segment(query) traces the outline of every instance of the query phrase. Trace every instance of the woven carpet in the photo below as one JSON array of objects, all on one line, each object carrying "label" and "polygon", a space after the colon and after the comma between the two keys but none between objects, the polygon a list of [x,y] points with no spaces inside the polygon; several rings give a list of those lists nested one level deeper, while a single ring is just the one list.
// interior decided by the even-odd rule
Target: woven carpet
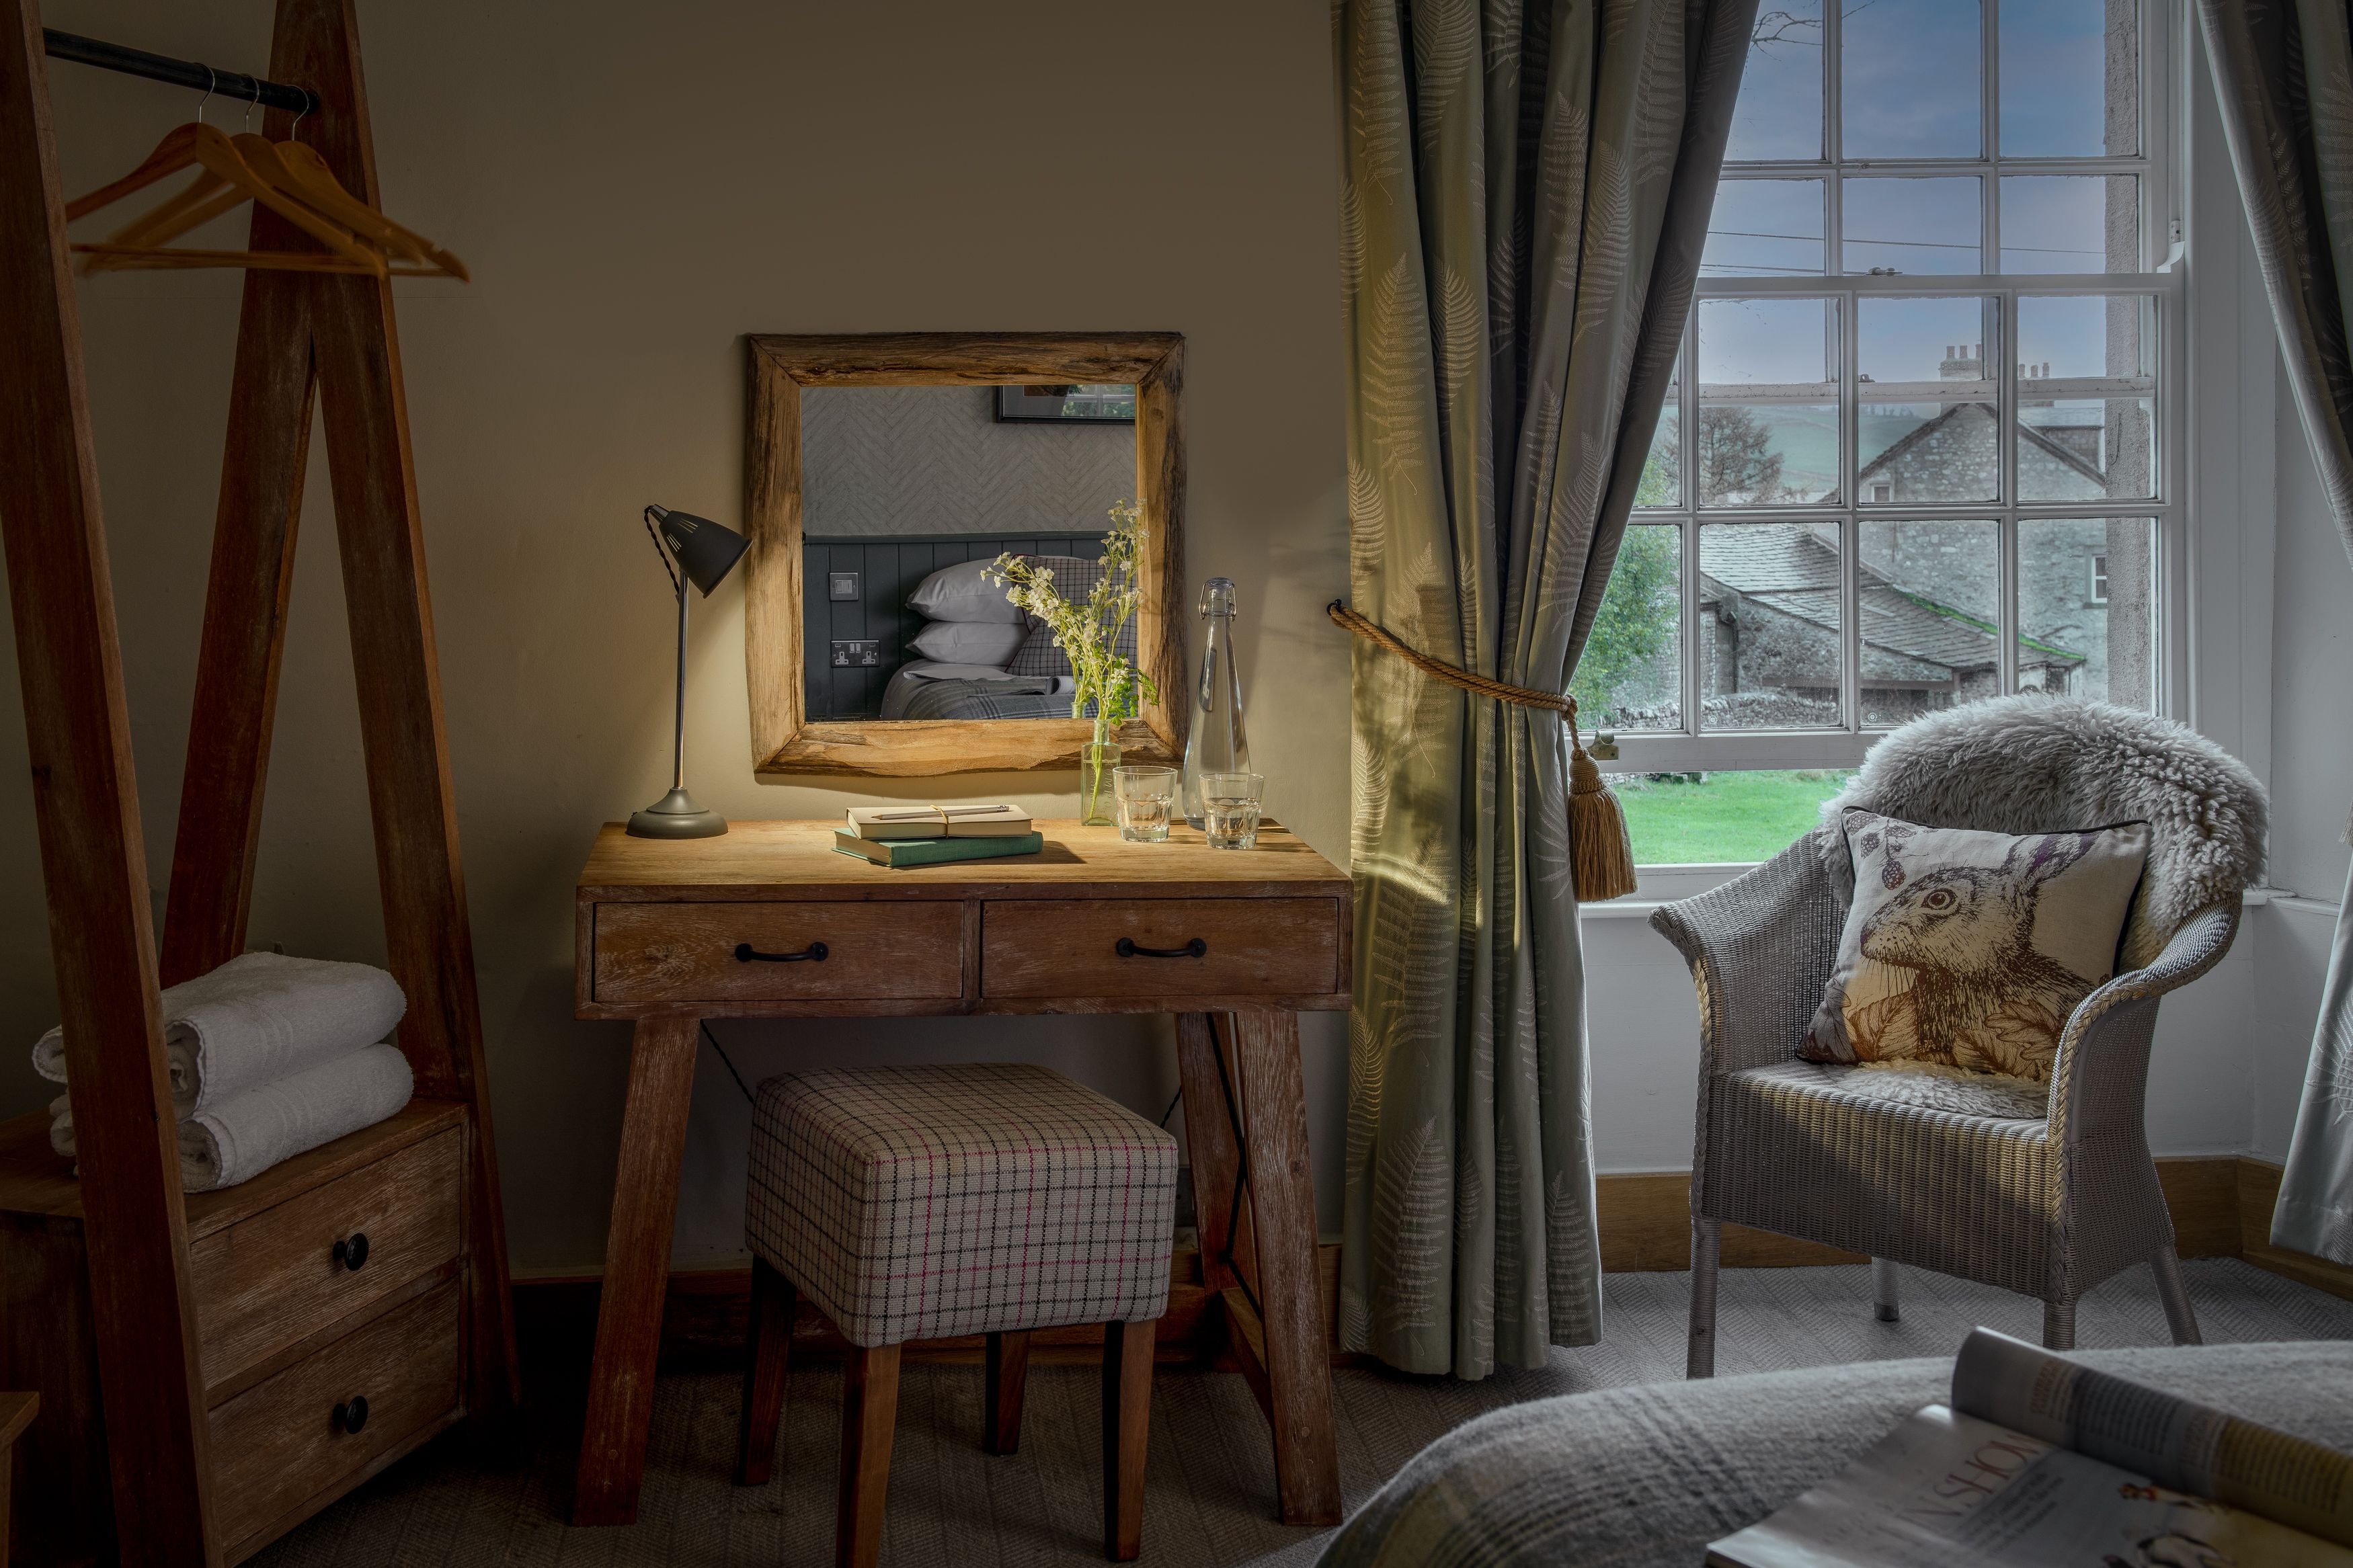
[{"label": "woven carpet", "polygon": [[[819,1565],[831,1563],[840,1372],[819,1361],[793,1373],[775,1481],[743,1490],[730,1485],[739,1378],[724,1370],[666,1373],[659,1384],[638,1523],[626,1529],[573,1530],[562,1523],[577,1429],[576,1397],[536,1397],[532,1426],[497,1445],[454,1431],[251,1560],[267,1568],[486,1568],[494,1565]],[[1019,1454],[993,1459],[979,1450],[981,1375],[977,1366],[911,1365],[904,1371],[882,1551],[885,1568],[1100,1563],[1099,1377],[1091,1367],[1033,1367]],[[1440,1434],[1502,1404],[1682,1376],[1687,1277],[1660,1272],[1608,1278],[1606,1342],[1590,1349],[1553,1351],[1548,1366],[1470,1384],[1356,1369],[1335,1373],[1344,1490],[1352,1508]],[[1144,1563],[1175,1568],[1232,1564],[1305,1568],[1324,1533],[1276,1524],[1268,1432],[1239,1375],[1166,1367],[1157,1375],[1146,1484]],[[2040,1304],[1992,1289],[1906,1270],[1901,1323],[1873,1320],[1867,1268],[1725,1270],[1717,1357],[1720,1374],[1952,1352],[1973,1324],[2038,1339]],[[2353,1305],[2231,1259],[2184,1265],[2209,1342],[2353,1337]],[[2132,1269],[2082,1302],[2077,1333],[2084,1347],[2168,1342],[2147,1270]]]}]

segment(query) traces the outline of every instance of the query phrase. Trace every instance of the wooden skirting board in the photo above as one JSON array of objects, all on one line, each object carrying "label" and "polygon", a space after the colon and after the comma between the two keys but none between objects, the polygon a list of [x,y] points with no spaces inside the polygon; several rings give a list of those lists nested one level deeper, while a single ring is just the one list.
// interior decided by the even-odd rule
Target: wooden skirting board
[{"label": "wooden skirting board", "polygon": [[[2353,1268],[2269,1245],[2269,1222],[2282,1176],[2281,1167],[2244,1156],[2168,1157],[2157,1162],[2183,1258],[2231,1257],[2345,1299],[2353,1300]],[[1596,1183],[1603,1267],[1609,1272],[1681,1271],[1688,1268],[1688,1173],[1677,1173],[1604,1174]],[[661,1347],[668,1361],[735,1357],[743,1352],[749,1306],[748,1268],[672,1273],[664,1307]],[[1180,1247],[1173,1258],[1171,1296],[1158,1332],[1156,1358],[1164,1363],[1210,1359],[1247,1372],[1221,1352],[1225,1336],[1217,1331],[1223,1302],[1202,1285],[1198,1252]],[[599,1282],[585,1278],[514,1281],[516,1311],[529,1342],[541,1331],[588,1334],[593,1324]],[[1722,1258],[1725,1268],[1820,1266],[1865,1262],[1860,1255],[1729,1224],[1723,1228]],[[1100,1360],[1101,1330],[1090,1325],[1040,1331],[1031,1339],[1031,1359],[1045,1363],[1092,1363]],[[795,1353],[838,1354],[848,1347],[836,1330],[804,1299],[796,1328]],[[912,1343],[907,1353],[918,1361],[978,1363],[983,1356],[979,1335]],[[1326,1337],[1335,1344],[1338,1246],[1327,1244],[1318,1250]]]}]

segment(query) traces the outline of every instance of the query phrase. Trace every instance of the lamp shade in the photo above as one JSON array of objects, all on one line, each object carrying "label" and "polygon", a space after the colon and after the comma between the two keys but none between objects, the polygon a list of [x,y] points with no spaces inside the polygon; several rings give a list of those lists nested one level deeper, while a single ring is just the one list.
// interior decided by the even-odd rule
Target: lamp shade
[{"label": "lamp shade", "polygon": [[683,574],[706,597],[723,581],[749,546],[746,537],[705,518],[657,506],[649,507],[662,540]]}]

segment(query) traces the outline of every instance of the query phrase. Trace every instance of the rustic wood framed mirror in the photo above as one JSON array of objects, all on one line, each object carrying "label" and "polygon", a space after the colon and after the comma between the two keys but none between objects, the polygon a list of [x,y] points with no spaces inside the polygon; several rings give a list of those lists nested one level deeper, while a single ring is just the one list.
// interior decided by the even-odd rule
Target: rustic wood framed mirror
[{"label": "rustic wood framed mirror", "polygon": [[1075,768],[1093,721],[1071,716],[1068,669],[1050,645],[980,574],[1000,553],[1073,557],[1071,576],[1100,554],[1111,502],[1133,499],[1142,517],[1133,656],[1160,693],[1116,733],[1126,761],[1175,762],[1184,744],[1182,337],[1175,333],[936,333],[748,336],[746,639],[754,772],[764,778],[824,773],[913,777],[962,773]]}]

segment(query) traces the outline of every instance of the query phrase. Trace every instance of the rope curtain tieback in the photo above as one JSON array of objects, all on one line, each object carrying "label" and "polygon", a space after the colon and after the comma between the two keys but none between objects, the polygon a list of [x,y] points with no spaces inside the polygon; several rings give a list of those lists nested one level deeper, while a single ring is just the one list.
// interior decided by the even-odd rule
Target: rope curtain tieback
[{"label": "rope curtain tieback", "polygon": [[1577,721],[1577,705],[1572,697],[1510,684],[1471,672],[1419,651],[1391,632],[1335,599],[1327,605],[1327,616],[1347,631],[1399,657],[1440,681],[1481,697],[1565,714],[1572,741],[1568,814],[1574,890],[1580,902],[1600,901],[1632,894],[1638,886],[1623,810],[1582,745]]}]

